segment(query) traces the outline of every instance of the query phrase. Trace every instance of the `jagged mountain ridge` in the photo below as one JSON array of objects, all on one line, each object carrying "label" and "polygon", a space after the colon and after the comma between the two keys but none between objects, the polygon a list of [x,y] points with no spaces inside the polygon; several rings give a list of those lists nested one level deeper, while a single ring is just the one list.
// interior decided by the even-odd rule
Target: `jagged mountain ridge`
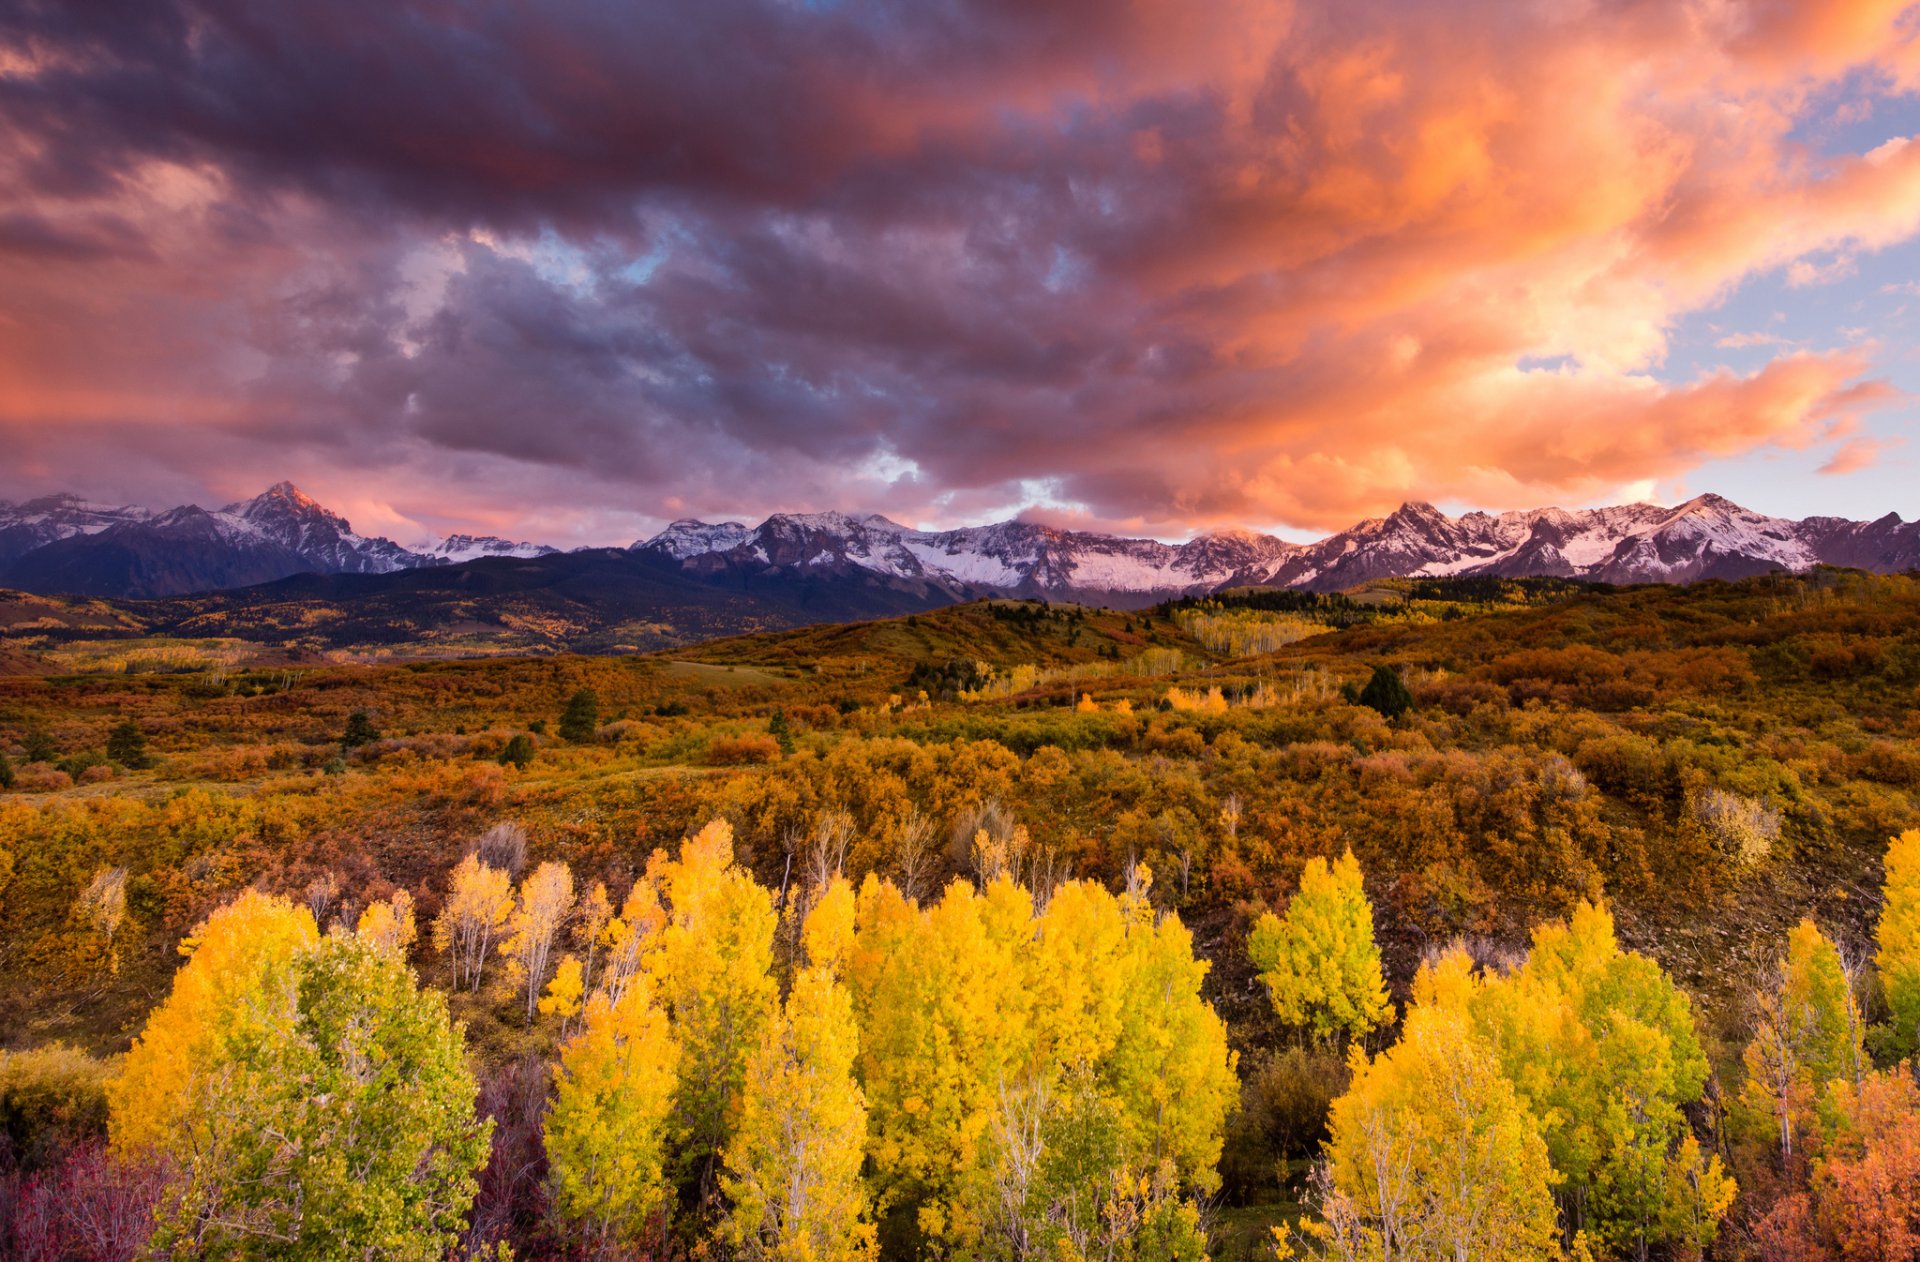
[{"label": "jagged mountain ridge", "polygon": [[[1695,581],[1833,564],[1883,571],[1920,569],[1920,526],[1891,514],[1869,523],[1818,517],[1797,521],[1756,514],[1718,496],[1704,495],[1671,508],[1642,504],[1573,511],[1551,508],[1451,517],[1417,501],[1311,544],[1236,529],[1207,533],[1180,544],[1061,529],[1022,519],[942,531],[915,530],[877,514],[775,514],[759,524],[681,520],[629,549],[721,590],[778,593],[829,618],[880,599],[922,606],[995,595],[1136,605],[1244,585],[1336,591],[1381,578],[1430,575],[1559,576],[1615,583]],[[424,568],[554,557],[553,547],[461,534],[416,549],[356,533],[345,519],[283,481],[257,497],[217,509],[108,507],[60,494],[0,507],[0,584],[36,592],[147,599],[245,587],[305,574],[383,575]]]},{"label": "jagged mountain ridge", "polygon": [[1452,517],[1418,501],[1308,545],[1243,531],[1217,532],[1177,545],[1059,529],[1022,520],[934,533],[914,530],[877,515],[776,514],[757,526],[683,520],[632,547],[674,559],[687,571],[719,582],[782,574],[854,572],[932,585],[956,598],[993,594],[1140,603],[1240,586],[1272,586],[1332,592],[1386,577],[1435,576],[1566,577],[1613,583],[1688,582],[1834,564],[1890,572],[1920,568],[1920,525],[1891,514],[1871,523],[1816,517],[1798,521],[1757,514],[1716,495],[1703,495],[1671,508],[1642,504],[1573,511],[1552,508]]},{"label": "jagged mountain ridge", "polygon": [[0,582],[29,591],[126,598],[155,598],[249,586],[302,574],[380,574],[460,563],[483,555],[517,557],[545,555],[553,548],[458,534],[421,550],[408,549],[384,537],[360,535],[347,521],[286,481],[254,497],[212,510],[186,505],[158,513],[144,508],[95,506],[70,495],[48,496],[17,505],[0,502]]}]

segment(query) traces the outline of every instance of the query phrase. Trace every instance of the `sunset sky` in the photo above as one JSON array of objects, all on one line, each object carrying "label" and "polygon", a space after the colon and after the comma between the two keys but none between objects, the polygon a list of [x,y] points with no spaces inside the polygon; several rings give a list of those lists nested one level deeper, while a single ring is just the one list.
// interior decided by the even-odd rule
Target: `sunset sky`
[{"label": "sunset sky", "polygon": [[758,517],[776,509],[860,509],[932,526],[1034,512],[1051,520],[1168,537],[1229,523],[1312,537],[1418,497],[1452,510],[1678,499],[1709,489],[1777,515],[1916,516],[1920,443],[1920,7],[1879,0],[653,0],[0,0],[0,499],[67,489],[118,503],[226,502],[288,477],[368,530],[408,540],[460,528],[566,543],[626,542],[679,515]]}]

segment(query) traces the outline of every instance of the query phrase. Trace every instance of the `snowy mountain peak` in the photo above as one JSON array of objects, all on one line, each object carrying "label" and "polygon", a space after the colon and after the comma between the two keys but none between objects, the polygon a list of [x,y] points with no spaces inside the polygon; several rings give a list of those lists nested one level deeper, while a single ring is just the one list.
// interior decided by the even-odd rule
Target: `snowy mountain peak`
[{"label": "snowy mountain peak", "polygon": [[703,554],[729,551],[752,536],[754,530],[743,523],[733,521],[710,523],[693,519],[681,519],[672,523],[657,535],[632,545],[632,550],[652,550],[683,560]]},{"label": "snowy mountain peak", "polygon": [[547,545],[512,541],[496,536],[479,536],[457,533],[436,542],[417,549],[422,555],[437,559],[447,564],[456,564],[487,557],[500,557],[526,559],[554,554],[559,550]]}]

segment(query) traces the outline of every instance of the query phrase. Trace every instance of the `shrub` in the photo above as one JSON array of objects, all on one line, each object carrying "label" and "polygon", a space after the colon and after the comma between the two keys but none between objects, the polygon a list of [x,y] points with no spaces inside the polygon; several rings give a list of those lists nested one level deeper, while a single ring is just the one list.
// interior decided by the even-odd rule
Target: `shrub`
[{"label": "shrub", "polygon": [[54,1165],[67,1150],[85,1141],[105,1138],[108,1109],[106,1090],[107,1066],[75,1048],[56,1043],[23,1052],[0,1052],[0,1146],[0,1165],[12,1165],[31,1171]]},{"label": "shrub", "polygon": [[775,738],[765,734],[746,734],[734,737],[717,737],[709,744],[707,752],[708,760],[717,765],[737,765],[770,763],[780,758],[780,746]]},{"label": "shrub", "polygon": [[534,759],[536,750],[532,737],[524,732],[513,736],[508,742],[499,757],[500,763],[524,770]]}]

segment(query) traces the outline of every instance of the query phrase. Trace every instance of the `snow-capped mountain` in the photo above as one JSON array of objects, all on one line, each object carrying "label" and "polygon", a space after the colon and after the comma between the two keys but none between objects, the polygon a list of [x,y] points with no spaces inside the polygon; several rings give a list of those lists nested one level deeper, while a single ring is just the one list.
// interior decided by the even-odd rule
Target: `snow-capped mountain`
[{"label": "snow-capped mountain", "polygon": [[240,538],[251,536],[279,544],[309,563],[303,569],[326,573],[387,573],[424,564],[420,556],[383,537],[363,537],[352,530],[349,521],[326,508],[285,480],[252,499],[228,505],[213,515],[232,526]]},{"label": "snow-capped mountain", "polygon": [[114,507],[88,503],[71,494],[53,494],[17,504],[0,501],[0,569],[41,546],[73,535],[94,534],[123,522],[145,520],[153,515],[148,509],[131,506]]},{"label": "snow-capped mountain", "polygon": [[488,557],[531,558],[554,554],[559,550],[547,545],[511,541],[495,536],[478,536],[456,533],[436,542],[414,550],[417,554],[434,559],[440,564],[457,564]]},{"label": "snow-capped mountain", "polygon": [[1669,508],[1643,504],[1574,511],[1555,508],[1450,517],[1428,504],[1415,502],[1309,545],[1243,531],[1212,532],[1180,545],[1072,531],[1017,521],[939,532],[916,531],[877,515],[777,514],[756,527],[683,520],[633,547],[677,560],[685,571],[710,578],[862,572],[873,577],[924,583],[957,597],[1000,594],[1138,604],[1230,587],[1259,585],[1333,591],[1381,578],[1417,576],[1562,576],[1615,583],[1696,581],[1836,564],[1890,572],[1920,567],[1920,527],[1892,515],[1868,524],[1821,517],[1798,521],[1760,515],[1712,494]]},{"label": "snow-capped mountain", "polygon": [[49,497],[20,505],[0,505],[0,540],[17,540],[24,545],[8,555],[0,548],[0,582],[32,591],[119,597],[149,598],[251,585],[305,573],[377,574],[446,563],[446,559],[413,552],[384,538],[359,535],[345,520],[285,481],[254,497],[214,510],[189,505],[158,512],[137,508],[104,509],[67,496]]},{"label": "snow-capped mountain", "polygon": [[[781,595],[828,618],[998,594],[1130,606],[1245,585],[1337,591],[1380,578],[1410,576],[1562,576],[1616,583],[1697,581],[1832,564],[1887,572],[1920,569],[1920,525],[1891,514],[1870,523],[1820,517],[1797,521],[1758,514],[1710,494],[1670,508],[1644,504],[1574,511],[1552,508],[1452,517],[1417,501],[1308,545],[1236,529],[1210,532],[1180,544],[1068,530],[1017,520],[943,531],[920,531],[876,514],[775,514],[759,524],[681,520],[627,550],[631,561],[680,581]],[[451,567],[503,557],[546,565],[560,555],[550,546],[457,534],[417,550],[353,531],[349,522],[284,481],[255,497],[214,510],[185,506],[164,511],[95,505],[64,494],[0,506],[0,584],[45,593],[151,598],[253,585],[304,573],[373,575]]]},{"label": "snow-capped mountain", "polygon": [[711,578],[783,574],[819,576],[857,572],[906,583],[924,584],[958,598],[987,593],[1089,599],[1123,594],[1162,597],[1263,580],[1297,545],[1244,531],[1207,534],[1181,545],[1066,530],[1020,521],[934,532],[914,530],[879,515],[777,514],[751,530],[738,523],[676,522],[660,534],[632,547],[678,560],[686,571]]}]

